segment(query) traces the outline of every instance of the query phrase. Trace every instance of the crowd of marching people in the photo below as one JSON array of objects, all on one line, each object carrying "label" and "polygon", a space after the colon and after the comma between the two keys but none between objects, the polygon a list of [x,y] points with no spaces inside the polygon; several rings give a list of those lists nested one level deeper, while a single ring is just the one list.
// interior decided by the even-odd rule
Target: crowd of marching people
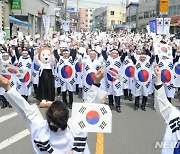
[{"label": "crowd of marching people", "polygon": [[[72,108],[74,94],[82,93],[82,99],[85,100],[88,92],[93,84],[95,73],[102,67],[105,71],[105,75],[101,83],[101,89],[102,89],[108,92],[108,103],[111,109],[115,108],[117,112],[121,112],[122,95],[124,100],[134,101],[134,110],[138,110],[139,106],[144,111],[146,111],[146,107],[148,96],[152,94],[153,95],[154,90],[153,86],[155,82],[154,64],[158,64],[161,69],[161,79],[164,84],[167,97],[169,101],[175,96],[175,91],[179,92],[180,84],[179,80],[180,78],[180,44],[179,40],[172,40],[154,35],[138,33],[118,32],[82,32],[80,33],[67,33],[51,38],[44,38],[44,40],[32,40],[34,39],[18,41],[18,38],[15,37],[0,46],[0,59],[2,62],[11,64],[27,71],[26,75],[21,79],[8,75],[2,75],[6,78],[9,79],[11,86],[17,89],[21,96],[28,100],[28,96],[32,95],[32,88],[35,94],[35,97],[41,101],[44,100],[43,93],[47,93],[50,102],[55,100],[55,90],[57,91],[57,95],[62,95],[62,101],[67,104],[70,109]],[[172,56],[156,54],[154,49],[160,44],[164,44],[169,45]],[[43,49],[47,49],[51,51],[50,55],[47,56],[51,56],[51,60],[48,61],[49,65],[46,63],[46,55],[42,53],[45,58],[43,66],[41,65],[42,59],[39,59],[39,54]],[[3,88],[0,88],[0,94],[3,104],[1,108],[12,107],[6,100],[3,95],[5,92]],[[49,85],[48,91],[42,92],[46,84]],[[161,48],[162,52],[170,52],[165,48]],[[140,99],[142,96],[142,104],[140,105]],[[46,78],[43,77],[46,72]]]}]

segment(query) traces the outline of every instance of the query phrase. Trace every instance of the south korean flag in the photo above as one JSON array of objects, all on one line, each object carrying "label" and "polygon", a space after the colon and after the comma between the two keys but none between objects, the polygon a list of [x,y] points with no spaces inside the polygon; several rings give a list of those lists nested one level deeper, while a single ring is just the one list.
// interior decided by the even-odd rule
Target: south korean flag
[{"label": "south korean flag", "polygon": [[83,103],[73,103],[72,116],[72,126],[75,131],[82,132],[96,132],[111,133],[112,129],[112,113],[108,105],[101,104]]}]

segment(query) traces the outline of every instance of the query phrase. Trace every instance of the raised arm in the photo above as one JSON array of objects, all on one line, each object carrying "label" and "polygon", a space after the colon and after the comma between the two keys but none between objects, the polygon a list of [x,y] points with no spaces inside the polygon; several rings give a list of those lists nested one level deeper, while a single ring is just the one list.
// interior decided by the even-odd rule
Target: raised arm
[{"label": "raised arm", "polygon": [[41,118],[37,116],[37,114],[32,108],[29,104],[15,89],[11,88],[10,84],[8,80],[9,79],[3,78],[5,77],[0,76],[0,87],[3,87],[6,91],[6,93],[4,95],[8,102],[11,104],[18,114],[20,116],[27,126],[30,131],[30,126],[32,122],[33,121],[38,118],[38,119]]},{"label": "raised arm", "polygon": [[156,110],[160,112],[165,120],[166,122],[168,119],[169,115],[174,107],[168,100],[166,94],[165,95],[165,90],[161,80],[161,71],[158,65],[156,64],[154,69],[155,75],[156,73],[156,78],[155,93],[155,102],[154,106]]}]

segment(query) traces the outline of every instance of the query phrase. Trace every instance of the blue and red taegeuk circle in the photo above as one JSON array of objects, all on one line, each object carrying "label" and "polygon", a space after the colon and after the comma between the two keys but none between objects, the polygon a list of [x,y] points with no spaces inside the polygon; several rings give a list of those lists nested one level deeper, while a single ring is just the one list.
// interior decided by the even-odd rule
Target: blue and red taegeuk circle
[{"label": "blue and red taegeuk circle", "polygon": [[77,72],[82,72],[82,63],[77,62],[75,66],[76,73]]},{"label": "blue and red taegeuk circle", "polygon": [[161,51],[164,53],[167,53],[168,51],[169,50],[165,47],[161,47]]},{"label": "blue and red taegeuk circle", "polygon": [[27,72],[24,77],[25,78],[19,79],[22,83],[25,83],[29,81],[30,79],[30,74],[31,73]]},{"label": "blue and red taegeuk circle", "polygon": [[62,77],[66,79],[71,78],[72,74],[73,74],[73,70],[72,69],[69,65],[66,65],[62,67],[61,72]]},{"label": "blue and red taegeuk circle", "polygon": [[133,78],[134,76],[135,69],[134,66],[128,66],[125,70],[125,75],[130,78]]},{"label": "blue and red taegeuk circle", "polygon": [[13,74],[17,74],[19,72],[15,69],[13,68],[9,68],[7,69],[9,73]]},{"label": "blue and red taegeuk circle", "polygon": [[[114,81],[116,81],[116,78],[112,76],[115,76],[116,74],[118,74],[118,71],[115,69],[114,68],[111,68],[109,69],[110,71],[107,73],[107,77],[109,81],[115,82]],[[111,73],[109,74],[109,73]],[[110,75],[110,74],[112,74]]]},{"label": "blue and red taegeuk circle", "polygon": [[180,64],[177,64],[175,67],[175,73],[178,75],[180,75]]},{"label": "blue and red taegeuk circle", "polygon": [[11,79],[11,75],[8,75],[2,74],[3,77],[9,80]]},{"label": "blue and red taegeuk circle", "polygon": [[93,125],[97,124],[99,121],[100,117],[98,112],[93,110],[91,111],[89,111],[86,115],[86,121],[89,123],[87,124]]},{"label": "blue and red taegeuk circle", "polygon": [[169,70],[165,69],[164,68],[161,72],[161,80],[163,83],[167,83],[171,81],[171,74]]},{"label": "blue and red taegeuk circle", "polygon": [[86,82],[88,85],[92,85],[94,81],[95,75],[95,74],[96,73],[93,72],[89,73],[86,77]]},{"label": "blue and red taegeuk circle", "polygon": [[40,66],[38,66],[38,65],[34,63],[34,69],[35,71],[39,71]]},{"label": "blue and red taegeuk circle", "polygon": [[139,81],[144,82],[146,82],[149,78],[149,72],[146,70],[142,70],[138,72],[138,77]]}]

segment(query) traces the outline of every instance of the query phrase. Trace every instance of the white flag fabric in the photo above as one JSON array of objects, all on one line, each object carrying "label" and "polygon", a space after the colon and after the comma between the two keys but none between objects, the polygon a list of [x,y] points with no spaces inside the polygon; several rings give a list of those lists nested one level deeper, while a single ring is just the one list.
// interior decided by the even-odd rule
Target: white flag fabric
[{"label": "white flag fabric", "polygon": [[163,25],[164,25],[163,20],[163,18],[156,18],[157,26],[157,34],[162,34],[160,35],[164,34],[164,30]]},{"label": "white flag fabric", "polygon": [[75,131],[82,132],[98,132],[111,133],[112,129],[112,113],[108,105],[103,104],[85,103],[73,103],[72,114],[72,126]]},{"label": "white flag fabric", "polygon": [[171,46],[167,44],[163,44],[159,43],[160,44],[154,44],[154,47],[155,55],[158,55],[160,57],[165,56],[169,58],[172,58],[172,47]]},{"label": "white flag fabric", "polygon": [[169,35],[170,23],[171,18],[164,18],[164,34]]},{"label": "white flag fabric", "polygon": [[24,70],[19,68],[19,67],[14,66],[10,64],[5,63],[1,61],[0,64],[0,74],[5,75],[10,75],[15,76],[19,78],[24,78],[24,77],[27,72],[27,71]]},{"label": "white flag fabric", "polygon": [[69,22],[68,21],[64,21],[63,19],[62,24],[62,28],[65,32],[69,31]]}]

